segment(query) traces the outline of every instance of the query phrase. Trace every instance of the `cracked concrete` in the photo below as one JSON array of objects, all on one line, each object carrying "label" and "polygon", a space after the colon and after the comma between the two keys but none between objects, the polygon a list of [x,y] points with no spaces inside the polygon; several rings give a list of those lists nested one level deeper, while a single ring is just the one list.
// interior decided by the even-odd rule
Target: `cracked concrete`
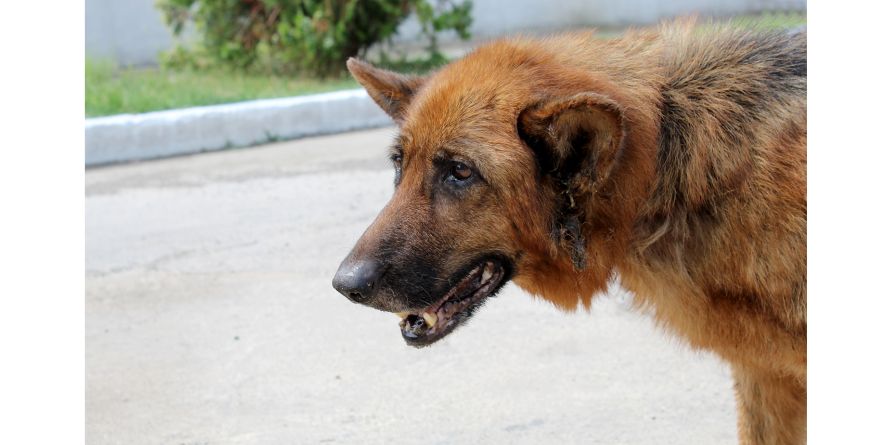
[{"label": "cracked concrete", "polygon": [[353,305],[334,292],[329,283],[339,261],[390,196],[392,175],[384,156],[393,130],[381,129],[152,162],[87,170],[87,442],[91,444],[206,444],[343,443],[375,444],[542,443],[660,444],[665,443],[736,444],[734,405],[728,368],[711,355],[694,352],[660,332],[645,316],[628,311],[624,291],[600,297],[590,313],[563,314],[511,285],[467,326],[434,347],[415,351],[402,344],[395,317]]}]

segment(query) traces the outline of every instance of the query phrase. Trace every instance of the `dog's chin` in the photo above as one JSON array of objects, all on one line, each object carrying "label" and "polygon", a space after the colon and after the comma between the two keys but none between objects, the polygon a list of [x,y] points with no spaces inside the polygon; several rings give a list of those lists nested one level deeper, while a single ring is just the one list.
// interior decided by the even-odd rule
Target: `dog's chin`
[{"label": "dog's chin", "polygon": [[422,347],[427,346],[445,337],[467,321],[488,299],[492,297],[502,288],[509,278],[511,268],[507,262],[496,258],[486,258],[474,264],[467,272],[456,276],[456,279],[449,281],[458,283],[451,288],[435,303],[425,308],[415,311],[399,312],[401,333],[407,344],[414,347]]}]

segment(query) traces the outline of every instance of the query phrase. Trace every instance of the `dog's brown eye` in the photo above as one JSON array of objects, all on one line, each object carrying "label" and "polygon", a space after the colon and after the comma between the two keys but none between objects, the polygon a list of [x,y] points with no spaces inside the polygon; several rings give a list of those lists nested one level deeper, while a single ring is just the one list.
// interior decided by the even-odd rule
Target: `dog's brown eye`
[{"label": "dog's brown eye", "polygon": [[451,176],[458,180],[463,181],[468,179],[472,176],[473,172],[469,167],[464,164],[460,163],[455,163],[452,167],[450,172]]}]

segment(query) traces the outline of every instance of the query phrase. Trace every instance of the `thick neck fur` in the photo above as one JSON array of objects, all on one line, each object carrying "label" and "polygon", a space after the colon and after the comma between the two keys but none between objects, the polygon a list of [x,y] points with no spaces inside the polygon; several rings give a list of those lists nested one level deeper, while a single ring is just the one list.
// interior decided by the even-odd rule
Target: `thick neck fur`
[{"label": "thick neck fur", "polygon": [[[802,181],[802,189],[788,202],[802,212],[802,223],[773,225],[774,229],[805,239],[805,177],[779,178],[795,162],[805,162],[805,149],[801,159],[790,153],[768,157],[778,162],[760,162],[761,155],[778,149],[778,137],[786,131],[805,135],[805,118],[798,122],[796,116],[805,114],[805,36],[725,31],[703,34],[679,27],[664,28],[658,32],[643,32],[625,39],[601,41],[584,34],[562,36],[536,43],[516,41],[517,47],[541,45],[558,65],[570,67],[555,74],[534,72],[533,76],[562,89],[558,92],[540,87],[541,94],[564,94],[589,88],[614,98],[628,110],[628,141],[610,182],[593,196],[584,197],[590,215],[585,222],[588,268],[577,271],[562,253],[528,262],[527,274],[516,280],[520,286],[566,309],[589,304],[593,294],[603,292],[617,273],[629,285],[665,271],[678,287],[687,286],[703,293],[729,275],[748,275],[745,265],[727,264],[717,271],[701,264],[705,262],[705,244],[718,243],[724,248],[729,235],[735,236],[747,254],[753,256],[753,230],[764,230],[765,221],[748,218],[749,227],[717,227],[727,212],[737,212],[745,201],[774,201],[773,196],[751,197],[749,187],[771,187],[774,194],[787,180],[795,191]],[[797,294],[805,291],[805,283],[783,283],[777,290],[762,284],[766,277],[725,278],[745,282],[753,288]],[[769,100],[766,109],[757,105],[761,100]],[[564,53],[561,48],[573,48],[573,54]]]}]

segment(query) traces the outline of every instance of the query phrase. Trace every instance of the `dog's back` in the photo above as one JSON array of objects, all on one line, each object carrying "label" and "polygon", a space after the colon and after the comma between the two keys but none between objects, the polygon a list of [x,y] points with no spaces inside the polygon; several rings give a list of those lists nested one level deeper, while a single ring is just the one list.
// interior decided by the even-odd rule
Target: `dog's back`
[{"label": "dog's back", "polygon": [[[750,356],[770,364],[777,356],[788,360],[778,367],[805,375],[806,286],[806,33],[751,32],[726,29],[706,32],[667,29],[661,34],[659,94],[658,111],[660,115],[654,188],[635,229],[634,259],[627,267],[626,280],[631,281],[630,271],[642,269],[637,281],[647,281],[645,273],[654,272],[657,292],[639,292],[639,303],[647,303],[643,296],[661,294],[663,282],[675,283],[675,291],[685,295],[679,302],[699,305],[699,312],[667,307],[674,299],[667,297],[651,302],[667,323],[701,346],[719,348],[737,344],[755,351],[735,351],[735,359],[747,360]],[[773,349],[772,341],[781,338],[785,343]],[[700,302],[687,301],[686,294],[695,295]]]}]

